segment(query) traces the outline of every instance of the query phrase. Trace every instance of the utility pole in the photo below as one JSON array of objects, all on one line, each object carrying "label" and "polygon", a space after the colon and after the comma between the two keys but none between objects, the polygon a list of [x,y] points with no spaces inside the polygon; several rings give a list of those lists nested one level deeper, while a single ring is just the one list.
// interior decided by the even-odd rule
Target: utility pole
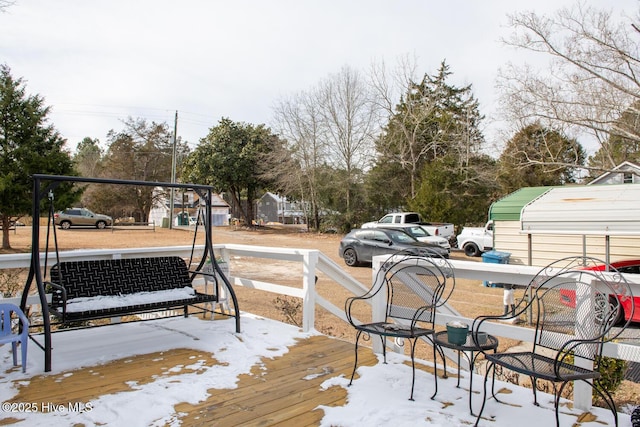
[{"label": "utility pole", "polygon": [[[177,135],[178,113],[177,109],[175,113],[173,140],[172,159],[171,182],[172,184],[176,182],[176,174],[177,140]],[[169,220],[169,229],[173,229],[173,216],[175,200],[174,195],[176,189],[172,188],[170,190],[170,197]]]}]

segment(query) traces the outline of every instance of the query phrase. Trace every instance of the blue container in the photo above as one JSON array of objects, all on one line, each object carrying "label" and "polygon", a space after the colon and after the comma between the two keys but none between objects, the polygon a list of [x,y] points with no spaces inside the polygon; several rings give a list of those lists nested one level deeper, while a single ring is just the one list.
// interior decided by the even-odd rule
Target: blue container
[{"label": "blue container", "polygon": [[[510,254],[511,253],[492,250],[482,254],[482,258],[484,263],[509,264]],[[503,287],[502,284],[489,282],[487,281],[483,281],[483,285],[486,287],[490,286],[491,287]]]},{"label": "blue container", "polygon": [[509,264],[510,253],[492,250],[482,254],[483,263]]}]

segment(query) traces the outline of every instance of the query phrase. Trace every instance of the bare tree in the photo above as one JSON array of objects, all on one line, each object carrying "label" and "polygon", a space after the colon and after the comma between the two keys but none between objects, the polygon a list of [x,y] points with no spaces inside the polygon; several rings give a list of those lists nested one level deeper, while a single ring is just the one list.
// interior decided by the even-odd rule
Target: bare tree
[{"label": "bare tree", "polygon": [[[382,154],[386,157],[385,161],[390,161],[398,163],[402,169],[409,171],[410,181],[410,198],[415,196],[417,182],[423,160],[431,150],[431,145],[424,143],[425,122],[430,114],[435,108],[435,103],[428,103],[424,97],[418,102],[406,102],[403,109],[398,109],[398,102],[414,87],[417,80],[416,69],[416,59],[405,55],[398,58],[395,68],[389,69],[383,61],[372,64],[370,76],[372,88],[376,96],[376,104],[389,123],[386,130],[391,139],[395,141],[393,152]],[[392,122],[391,118],[395,116],[399,119]]]},{"label": "bare tree", "polygon": [[373,153],[373,138],[378,129],[378,109],[372,101],[373,97],[369,88],[359,72],[345,65],[338,73],[331,75],[319,84],[317,92],[317,101],[322,120],[322,125],[328,146],[330,164],[345,171],[346,180],[344,184],[346,201],[346,220],[350,222],[352,186],[359,171],[365,168]]},{"label": "bare tree", "polygon": [[638,48],[640,37],[629,18],[618,20],[613,18],[611,11],[595,9],[579,3],[575,7],[562,9],[552,16],[539,16],[531,12],[508,16],[513,30],[512,36],[504,41],[509,45],[529,51],[544,54],[548,60],[548,73],[542,73],[528,65],[518,67],[511,64],[499,72],[498,87],[502,91],[501,102],[505,114],[519,129],[537,121],[547,127],[563,130],[567,133],[585,132],[601,144],[614,134],[635,141],[640,141],[640,135],[636,128],[620,126],[624,121],[618,120],[624,112],[636,105],[640,99],[640,58]]},{"label": "bare tree", "polygon": [[460,163],[455,168],[461,169],[469,166],[470,158],[478,154],[483,138],[478,126],[483,117],[479,114],[479,104],[472,95],[471,86],[459,88],[448,83],[447,79],[452,73],[444,60],[441,64],[439,70],[432,76],[425,74],[420,80],[415,77],[415,61],[405,56],[399,59],[396,68],[389,71],[382,62],[372,67],[371,79],[373,88],[377,96],[377,104],[388,120],[377,146],[382,161],[397,163],[406,172],[410,190],[409,198],[415,198],[417,186],[425,164],[454,152]]},{"label": "bare tree", "polygon": [[[278,173],[277,177],[271,178],[278,182],[285,192],[289,194],[298,194],[303,202],[303,207],[309,206],[307,214],[311,221],[307,221],[313,228],[318,229],[320,225],[320,205],[318,192],[320,184],[319,169],[327,159],[327,145],[322,133],[322,116],[316,103],[316,94],[303,91],[289,98],[279,100],[274,108],[275,121],[280,134],[287,142],[288,148],[286,152],[271,152],[272,161],[269,163],[281,166],[276,168],[270,168],[271,173]],[[289,167],[281,167],[293,159],[296,164]]]}]

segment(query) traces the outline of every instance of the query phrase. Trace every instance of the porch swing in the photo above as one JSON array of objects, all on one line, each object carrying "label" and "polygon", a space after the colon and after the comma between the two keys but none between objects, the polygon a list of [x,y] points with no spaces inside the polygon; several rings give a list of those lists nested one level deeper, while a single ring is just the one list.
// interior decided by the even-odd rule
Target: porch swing
[{"label": "porch swing", "polygon": [[[21,308],[24,312],[31,285],[35,281],[42,310],[43,323],[33,327],[43,327],[44,344],[32,339],[45,353],[45,372],[50,371],[52,357],[51,326],[75,327],[93,320],[171,310],[182,308],[184,317],[194,313],[193,306],[197,309],[196,313],[212,313],[216,305],[231,299],[234,309],[215,313],[235,318],[235,331],[240,333],[240,313],[236,296],[230,282],[216,261],[212,243],[211,212],[212,188],[204,185],[91,178],[34,174],[33,179],[32,213],[33,217],[31,261],[28,275],[22,295]],[[92,259],[76,255],[60,254],[54,220],[54,190],[64,183],[84,183],[191,189],[197,193],[201,200],[188,264],[183,258],[176,256],[153,256],[134,258],[121,253],[116,257],[110,254],[99,254]],[[45,253],[43,258],[40,250],[40,224],[41,202],[48,201],[48,215]],[[196,290],[192,283],[197,277],[213,284],[211,293]],[[205,243],[200,257],[196,257],[197,239],[200,222],[204,227]],[[55,264],[48,269],[50,240],[53,241]],[[224,300],[221,296],[223,288],[225,292]],[[55,323],[50,322],[53,316]]]}]

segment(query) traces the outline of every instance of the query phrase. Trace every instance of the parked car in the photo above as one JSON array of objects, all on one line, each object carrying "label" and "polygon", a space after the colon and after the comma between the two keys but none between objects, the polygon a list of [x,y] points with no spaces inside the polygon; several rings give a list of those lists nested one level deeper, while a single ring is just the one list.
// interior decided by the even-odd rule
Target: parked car
[{"label": "parked car", "polygon": [[426,256],[438,256],[448,258],[449,251],[436,245],[421,242],[405,232],[399,229],[377,228],[372,228],[368,229],[354,229],[341,240],[339,248],[339,256],[343,258],[345,262],[348,266],[355,266],[365,263],[370,263],[375,255],[391,254],[400,251],[409,251],[416,254]]},{"label": "parked car", "polygon": [[[11,230],[16,228],[14,227],[25,226],[25,224],[19,221],[14,221],[10,220],[9,223],[9,229]],[[0,223],[0,230],[2,230],[2,223]]]},{"label": "parked car", "polygon": [[[624,313],[619,313],[618,319],[615,319],[614,324],[631,319],[632,322],[640,323],[640,296],[633,296],[632,299],[625,298],[621,295],[610,295],[609,298],[618,298]],[[634,259],[632,260],[623,260],[610,263],[610,266],[614,268],[620,273],[633,274],[640,274],[640,259]],[[574,308],[576,304],[576,296],[574,291],[565,290],[560,296],[561,302],[566,305]],[[587,268],[587,270],[600,271],[605,271],[606,266],[603,264]]]},{"label": "parked car", "polygon": [[376,221],[364,223],[360,228],[374,228],[382,226],[407,224],[422,225],[430,234],[448,239],[454,238],[454,225],[450,223],[432,222],[425,222],[418,212],[398,212],[388,214]]},{"label": "parked car", "polygon": [[450,251],[451,247],[449,241],[445,238],[438,236],[432,235],[424,226],[415,224],[390,224],[388,225],[379,225],[378,228],[389,228],[400,229],[405,232],[409,234],[415,238],[419,241],[430,244],[439,246]]},{"label": "parked car", "polygon": [[68,229],[72,227],[82,227],[91,226],[100,229],[104,229],[105,227],[113,225],[113,219],[109,216],[94,213],[88,209],[84,208],[69,208],[54,214],[54,224],[59,226],[63,229]]}]

